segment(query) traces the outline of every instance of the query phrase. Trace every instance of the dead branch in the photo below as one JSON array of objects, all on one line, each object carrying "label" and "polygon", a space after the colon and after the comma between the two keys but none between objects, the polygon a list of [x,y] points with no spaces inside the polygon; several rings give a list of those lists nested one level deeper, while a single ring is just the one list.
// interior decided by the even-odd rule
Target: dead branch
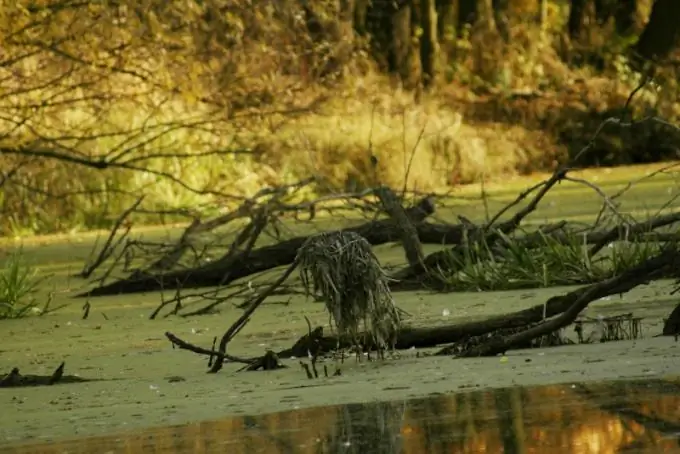
[{"label": "dead branch", "polygon": [[[550,189],[564,178],[569,170],[566,166],[555,171],[549,179],[542,183],[533,187],[519,195],[516,200],[501,210],[483,228],[471,230],[468,238],[453,248],[436,252],[427,256],[420,265],[406,267],[392,276],[395,280],[400,281],[405,288],[409,288],[413,282],[418,282],[418,285],[422,285],[421,281],[427,281],[430,285],[434,284],[433,276],[428,275],[427,269],[450,272],[453,261],[449,259],[452,255],[461,257],[471,245],[482,240],[491,247],[501,237],[500,233],[508,235],[516,230],[524,219],[537,208],[540,202]],[[539,190],[531,201],[508,220],[494,228],[494,224],[509,207],[517,204],[535,190]]]},{"label": "dead branch", "polygon": [[[246,261],[256,241],[267,224],[268,214],[265,206],[257,212],[249,225],[241,233],[234,242],[229,252],[225,258],[227,260],[234,260],[238,246],[247,239],[248,243],[244,251],[239,256],[239,258]],[[151,315],[150,318],[154,319],[162,309],[173,301],[177,303],[173,312],[175,315],[181,308],[181,302],[182,298],[181,291],[181,287],[177,287],[176,291],[176,295],[174,299],[169,301],[162,301],[161,303]],[[215,301],[203,310],[211,310],[227,298],[222,298]],[[229,280],[229,272],[223,276],[223,280]],[[217,286],[222,285],[220,281]]]},{"label": "dead branch", "polygon": [[[162,288],[182,286],[183,289],[226,285],[238,279],[257,273],[293,263],[297,251],[308,237],[302,236],[252,250],[247,254],[242,252],[231,257],[227,256],[208,264],[187,270],[178,270],[167,273],[149,275],[143,272],[135,273],[129,277],[82,293],[77,297],[96,296],[158,290]],[[357,232],[373,245],[382,244],[400,239],[400,233],[390,218],[348,228],[343,230]],[[417,224],[433,213],[435,208],[430,198],[425,198],[405,211],[412,221]]]},{"label": "dead branch", "polygon": [[234,324],[226,331],[221,340],[219,346],[218,351],[215,355],[215,361],[210,370],[211,373],[216,373],[222,368],[225,356],[226,348],[229,342],[248,322],[252,314],[268,296],[275,289],[289,277],[298,265],[297,257],[286,271],[264,291],[259,294]]},{"label": "dead branch", "polygon": [[[164,334],[175,348],[175,347],[203,355],[212,356],[220,356],[219,353],[213,349],[206,349],[192,344],[181,339],[169,331]],[[230,355],[225,352],[221,356],[221,357],[226,360],[238,363],[250,364],[258,358],[242,358]]]},{"label": "dead branch", "polygon": [[[455,343],[471,337],[485,335],[496,331],[520,328],[541,322],[566,312],[576,304],[581,304],[585,301],[590,302],[612,295],[624,293],[640,285],[666,276],[680,260],[677,250],[674,246],[667,246],[660,254],[619,275],[603,281],[579,288],[563,295],[551,297],[545,303],[512,313],[495,316],[485,320],[442,326],[413,328],[405,327],[400,330],[395,348],[401,350],[413,348],[431,348],[439,345]],[[325,352],[332,351],[338,345],[347,348],[352,344],[346,337],[324,336],[321,329],[313,331],[313,340],[306,339],[311,335],[305,335],[291,348],[277,353],[280,358],[306,355],[306,347],[312,343]],[[520,338],[511,345],[523,344],[532,339]],[[539,332],[535,337],[547,334]],[[369,343],[366,348],[373,348]]]},{"label": "dead branch", "polygon": [[617,276],[570,293],[572,302],[567,310],[551,320],[547,320],[536,326],[511,336],[496,338],[487,343],[475,347],[461,354],[460,357],[490,356],[505,352],[518,344],[522,344],[560,329],[574,322],[579,313],[587,307],[590,302],[600,298],[602,294],[622,293],[661,277],[671,268],[677,264],[679,258],[677,249],[673,247],[668,247],[656,256],[631,269],[624,272]]},{"label": "dead branch", "polygon": [[128,235],[131,229],[131,224],[127,224],[123,233],[114,243],[114,238],[118,230],[129,216],[141,203],[144,199],[144,195],[140,197],[118,217],[111,230],[109,235],[102,248],[95,260],[85,264],[85,265],[79,276],[85,279],[89,278],[94,271],[102,264],[112,256],[119,246]]},{"label": "dead branch", "polygon": [[[224,226],[235,220],[251,216],[251,223],[242,230],[232,244],[226,256],[233,256],[241,245],[251,236],[251,231],[254,226],[253,220],[257,217],[253,213],[258,213],[266,206],[272,213],[274,205],[279,210],[282,204],[280,199],[285,195],[289,195],[291,190],[298,191],[313,182],[315,178],[309,178],[292,184],[265,188],[258,191],[254,196],[247,199],[237,208],[230,212],[202,222],[199,217],[195,217],[192,223],[186,228],[177,244],[167,253],[147,268],[145,273],[155,273],[169,271],[176,265],[187,250],[193,247],[193,243],[196,237]],[[285,207],[284,211],[294,209],[293,207]],[[268,200],[260,201],[269,196]]]},{"label": "dead branch", "polygon": [[[417,230],[405,210],[396,194],[387,186],[382,186],[376,189],[376,193],[383,205],[384,210],[394,222],[401,234],[401,241],[406,253],[407,260],[410,266],[422,266],[424,257],[421,244],[419,240]],[[433,205],[433,201],[429,198],[423,199]]]},{"label": "dead branch", "polygon": [[[663,277],[676,266],[680,257],[675,246],[668,246],[655,257],[615,277],[548,299],[545,303],[513,313],[501,315],[485,320],[453,325],[422,328],[413,328],[405,327],[400,331],[395,348],[401,350],[413,348],[429,348],[444,344],[450,344],[475,336],[479,336],[501,330],[515,329],[538,323],[540,324],[518,334],[502,339],[495,339],[465,353],[464,356],[492,355],[503,352],[555,331],[573,322],[581,311],[591,302],[610,295],[624,293],[638,286]],[[318,327],[306,334],[291,347],[278,353],[279,358],[301,357],[309,355],[311,345],[316,356],[332,351],[338,346],[346,348],[352,344],[348,337],[324,336],[322,328]],[[252,313],[269,293],[264,290],[251,304],[247,312],[242,315],[223,336],[224,350],[228,342],[244,325]],[[205,349],[180,341],[184,348],[199,354],[216,356],[219,366],[213,365],[218,370],[222,367],[218,358],[231,359],[223,350],[217,351]],[[269,289],[273,289],[281,283],[294,268],[292,265]],[[178,338],[166,335],[174,343]],[[364,346],[368,349],[373,348],[370,343]],[[239,362],[248,362],[243,359]]]},{"label": "dead branch", "polygon": [[664,227],[680,221],[680,212],[675,212],[653,218],[643,222],[623,227],[617,225],[611,229],[598,240],[589,250],[589,256],[593,256],[609,243],[619,238],[627,238],[646,233],[658,228]]}]

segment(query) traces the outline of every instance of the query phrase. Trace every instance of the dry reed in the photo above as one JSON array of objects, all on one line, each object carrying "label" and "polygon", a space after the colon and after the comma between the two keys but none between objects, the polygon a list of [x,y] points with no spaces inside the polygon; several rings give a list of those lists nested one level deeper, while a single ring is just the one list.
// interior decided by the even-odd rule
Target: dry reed
[{"label": "dry reed", "polygon": [[318,234],[307,239],[298,252],[301,279],[307,295],[314,294],[321,296],[339,335],[347,335],[357,348],[361,343],[359,337],[361,323],[363,322],[365,334],[369,335],[380,356],[388,349],[393,349],[401,321],[388,286],[388,277],[371,248],[367,240],[354,232],[335,231]]}]

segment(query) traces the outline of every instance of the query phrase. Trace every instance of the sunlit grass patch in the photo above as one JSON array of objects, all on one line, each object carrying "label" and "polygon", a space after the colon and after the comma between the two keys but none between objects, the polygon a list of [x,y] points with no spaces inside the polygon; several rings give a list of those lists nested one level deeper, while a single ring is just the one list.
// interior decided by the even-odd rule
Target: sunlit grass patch
[{"label": "sunlit grass patch", "polygon": [[[484,177],[496,178],[515,173],[526,166],[531,157],[522,143],[528,133],[512,127],[501,129],[490,126],[473,126],[466,124],[465,118],[450,107],[442,105],[435,99],[425,99],[418,103],[414,103],[412,94],[394,90],[383,94],[348,99],[340,97],[331,101],[319,112],[289,122],[274,136],[261,138],[267,163],[277,168],[290,169],[301,175],[315,175],[323,182],[327,190],[361,190],[378,182],[397,188],[425,191],[446,189],[459,184],[477,181]],[[377,158],[378,164],[375,172],[370,162],[371,154]]]},{"label": "sunlit grass patch", "polygon": [[[590,245],[585,243],[582,235],[566,232],[562,235],[556,236],[536,232],[531,234],[531,240],[527,241],[527,234],[510,236],[501,234],[500,240],[495,244],[491,245],[484,240],[472,243],[459,254],[449,253],[447,257],[448,265],[439,270],[436,277],[451,290],[474,291],[510,290],[532,288],[545,288],[557,286],[593,283],[617,274],[636,266],[656,255],[659,251],[662,243],[651,241],[614,241],[592,256],[588,253]],[[444,269],[456,270],[451,272]]]},{"label": "sunlit grass patch", "polygon": [[42,308],[35,297],[44,279],[39,274],[37,269],[24,261],[21,250],[17,250],[9,254],[0,261],[0,319],[9,319],[20,318],[31,315],[39,314],[48,309],[48,302]]}]

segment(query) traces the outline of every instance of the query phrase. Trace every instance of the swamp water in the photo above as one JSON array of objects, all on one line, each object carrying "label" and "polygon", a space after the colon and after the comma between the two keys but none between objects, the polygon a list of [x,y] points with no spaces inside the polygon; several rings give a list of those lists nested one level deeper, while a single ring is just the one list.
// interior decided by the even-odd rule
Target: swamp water
[{"label": "swamp water", "polygon": [[122,435],[112,435],[0,449],[1,453],[27,454],[32,453],[244,453],[372,453],[376,454],[419,453],[593,453],[602,454],[619,452],[634,453],[680,452],[680,379],[661,379],[503,388],[486,391],[475,391],[406,400],[330,406],[198,422],[185,425],[154,428]]},{"label": "swamp water", "polygon": [[[95,298],[89,319],[82,320],[82,301],[69,296],[82,290],[82,282],[67,277],[81,268],[93,244],[93,236],[78,235],[68,240],[25,247],[26,258],[51,278],[43,290],[56,291],[53,306],[67,306],[47,316],[3,321],[0,351],[0,375],[18,366],[22,373],[49,374],[64,360],[67,373],[100,380],[83,384],[0,390],[0,453],[115,453],[130,452],[320,453],[559,452],[592,453],[627,452],[678,452],[680,383],[663,377],[680,377],[680,342],[654,336],[661,331],[662,321],[679,301],[668,295],[673,283],[662,281],[595,302],[585,313],[590,317],[630,313],[643,318],[641,340],[508,352],[507,358],[416,357],[415,352],[405,351],[399,360],[359,365],[346,364],[340,377],[307,381],[296,359],[287,361],[288,369],[266,372],[238,373],[231,367],[216,375],[205,374],[205,358],[171,348],[163,333],[168,331],[205,348],[242,312],[227,303],[220,313],[200,317],[147,319],[161,299],[158,292]],[[549,298],[573,289],[566,287],[517,291],[451,293],[399,292],[398,305],[413,315],[407,322],[416,326],[434,326],[479,319],[544,303]],[[305,299],[275,296],[268,300],[230,346],[231,353],[252,356],[288,348],[307,328],[306,316],[314,326],[327,324],[328,316],[322,305]],[[529,219],[533,222],[588,219],[598,212],[601,200],[584,190],[565,190],[564,185]],[[678,185],[669,180],[637,187],[635,210],[646,212],[664,204]],[[375,249],[384,264],[403,263],[403,249],[385,244]],[[470,203],[454,210],[475,220],[482,214],[478,204]],[[614,379],[639,380],[645,381],[608,382]],[[503,206],[507,199],[490,201]]]}]

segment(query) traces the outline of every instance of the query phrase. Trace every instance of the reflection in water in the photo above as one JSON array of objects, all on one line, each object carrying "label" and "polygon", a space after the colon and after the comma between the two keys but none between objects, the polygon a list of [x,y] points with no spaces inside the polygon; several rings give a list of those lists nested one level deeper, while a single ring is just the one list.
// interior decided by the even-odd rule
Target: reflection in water
[{"label": "reflection in water", "polygon": [[378,454],[399,453],[403,452],[401,431],[407,406],[406,402],[378,402],[366,404],[351,404],[337,408],[335,427],[317,441],[315,449],[308,451],[291,451],[294,452],[310,452],[360,454],[373,453]]},{"label": "reflection in water", "polygon": [[584,454],[680,452],[680,381],[646,380],[527,388],[517,387],[481,392],[471,392],[402,401],[315,408],[257,416],[242,417],[148,430],[144,432],[0,449],[4,453],[162,453],[305,454],[328,453],[332,454],[453,453],[569,453]]}]

